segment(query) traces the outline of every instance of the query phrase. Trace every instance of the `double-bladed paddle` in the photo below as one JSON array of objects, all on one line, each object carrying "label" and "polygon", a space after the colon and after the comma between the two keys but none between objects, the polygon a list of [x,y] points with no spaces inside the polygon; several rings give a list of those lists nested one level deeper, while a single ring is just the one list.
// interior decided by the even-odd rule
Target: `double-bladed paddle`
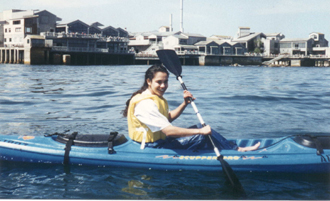
[{"label": "double-bladed paddle", "polygon": [[[181,72],[182,74],[182,67],[179,58],[174,50],[158,50],[157,53],[160,60],[169,71],[175,75],[181,84],[183,90],[187,90],[187,88],[184,83],[182,79]],[[233,187],[234,191],[242,196],[246,195],[244,190],[240,182],[234,172],[230,166],[223,158],[218,149],[215,145],[211,137],[211,135],[208,135],[209,138],[214,148],[214,151],[217,156],[217,160],[221,162],[222,169],[230,183]],[[190,101],[193,108],[199,120],[203,127],[206,126],[206,125],[194,102],[192,98],[190,98]]]}]

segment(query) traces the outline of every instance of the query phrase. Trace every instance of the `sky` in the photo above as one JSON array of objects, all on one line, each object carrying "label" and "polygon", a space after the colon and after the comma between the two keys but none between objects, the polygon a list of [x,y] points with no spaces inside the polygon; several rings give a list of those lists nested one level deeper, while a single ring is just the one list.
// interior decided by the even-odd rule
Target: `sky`
[{"label": "sky", "polygon": [[[239,27],[250,27],[251,32],[261,32],[266,34],[273,33],[280,33],[284,34],[286,38],[308,38],[309,34],[313,32],[324,33],[326,38],[330,38],[330,0],[183,0],[183,24],[184,32],[201,34],[207,37],[214,35],[221,35],[235,37]],[[156,31],[162,26],[170,26],[170,16],[172,13],[172,21],[173,31],[180,31],[180,0],[0,0],[0,11],[12,9],[19,9],[26,10],[33,9],[46,10],[56,15],[62,19],[61,23],[67,23],[78,19],[88,24],[99,22],[106,26],[126,28],[130,32],[139,32]]]}]

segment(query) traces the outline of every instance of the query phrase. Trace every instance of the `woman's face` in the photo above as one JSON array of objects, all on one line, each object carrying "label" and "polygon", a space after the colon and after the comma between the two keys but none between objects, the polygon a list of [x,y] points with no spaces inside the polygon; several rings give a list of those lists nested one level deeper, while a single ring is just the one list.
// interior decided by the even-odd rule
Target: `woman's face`
[{"label": "woman's face", "polygon": [[168,77],[167,73],[163,72],[157,72],[152,80],[148,79],[147,81],[148,85],[148,89],[150,90],[153,95],[158,95],[156,96],[162,97],[166,90],[167,90],[168,86]]}]

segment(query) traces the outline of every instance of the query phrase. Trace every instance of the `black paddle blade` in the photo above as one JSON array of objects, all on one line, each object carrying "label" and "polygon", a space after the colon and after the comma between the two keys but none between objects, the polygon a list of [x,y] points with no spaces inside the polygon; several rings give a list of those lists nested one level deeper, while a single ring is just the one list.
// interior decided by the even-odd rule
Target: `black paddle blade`
[{"label": "black paddle blade", "polygon": [[165,49],[167,50],[157,50],[156,52],[160,60],[169,71],[178,77],[181,76],[182,70],[181,62],[180,62],[179,58],[174,50],[169,50]]},{"label": "black paddle blade", "polygon": [[222,155],[217,158],[220,162],[224,173],[226,177],[230,183],[233,187],[233,192],[241,197],[246,197],[246,194],[244,189],[241,184],[239,180],[230,166],[223,158],[223,156]]}]

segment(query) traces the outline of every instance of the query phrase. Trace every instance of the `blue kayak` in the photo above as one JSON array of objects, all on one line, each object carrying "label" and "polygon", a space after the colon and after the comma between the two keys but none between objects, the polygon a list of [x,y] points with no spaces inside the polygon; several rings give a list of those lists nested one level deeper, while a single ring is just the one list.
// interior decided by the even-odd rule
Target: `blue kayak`
[{"label": "blue kayak", "polygon": [[[69,135],[57,134],[49,136],[28,136],[0,135],[0,161],[12,161],[38,163],[58,163],[82,165],[111,166],[168,170],[186,170],[217,171],[221,170],[221,165],[216,156],[213,150],[201,150],[197,151],[185,150],[176,150],[149,148],[141,149],[140,144],[131,140],[120,134],[113,133],[110,135],[77,135],[77,133]],[[251,146],[258,142],[262,142],[258,150],[247,152],[240,152],[233,150],[221,150],[222,155],[234,171],[252,171],[275,172],[309,172],[330,173],[330,136],[320,136],[316,137],[307,135],[298,135],[279,138],[247,139],[232,139],[239,147]]]}]

